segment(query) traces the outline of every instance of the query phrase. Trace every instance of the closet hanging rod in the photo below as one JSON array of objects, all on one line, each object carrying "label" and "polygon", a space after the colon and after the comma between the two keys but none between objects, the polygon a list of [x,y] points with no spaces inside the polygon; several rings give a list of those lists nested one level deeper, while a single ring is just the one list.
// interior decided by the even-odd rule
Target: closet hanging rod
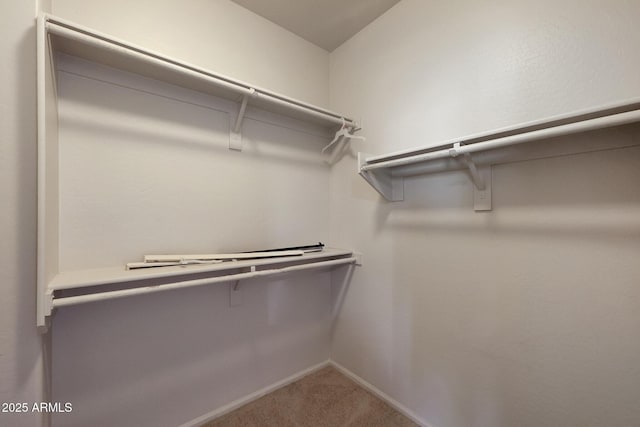
[{"label": "closet hanging rod", "polygon": [[356,256],[339,259],[273,269],[253,271],[249,272],[210,278],[190,280],[152,286],[138,288],[104,292],[92,294],[76,296],[56,298],[52,295],[51,308],[55,308],[124,297],[154,293],[158,292],[212,284],[216,283],[227,282],[250,279],[258,277],[263,277],[292,272],[348,264],[354,264],[359,261]]},{"label": "closet hanging rod", "polygon": [[410,155],[389,160],[381,160],[385,158],[401,156],[400,154],[395,154],[366,159],[360,170],[364,172],[384,168],[391,168],[419,163],[431,160],[457,156],[474,152],[488,150],[543,139],[627,124],[640,121],[640,106],[638,109],[560,125],[553,126],[470,144],[456,146],[452,143],[450,147],[422,154]]},{"label": "closet hanging rod", "polygon": [[240,96],[246,95],[255,98],[261,99],[269,103],[337,125],[342,125],[344,120],[350,128],[358,126],[353,119],[347,118],[333,112],[262,89],[256,88],[249,85],[208,71],[129,44],[58,19],[51,16],[45,16],[46,28],[48,33],[89,46],[93,48],[135,59],[144,61],[158,67],[190,77],[236,93]]},{"label": "closet hanging rod", "polygon": [[366,161],[369,163],[373,163],[425,153],[427,150],[434,151],[450,146],[455,143],[459,143],[469,145],[508,136],[559,126],[612,115],[625,112],[640,110],[640,98],[632,98],[603,105],[570,112],[501,128],[440,142],[439,144],[430,144],[427,146],[402,150],[397,151],[381,155],[367,156]]}]

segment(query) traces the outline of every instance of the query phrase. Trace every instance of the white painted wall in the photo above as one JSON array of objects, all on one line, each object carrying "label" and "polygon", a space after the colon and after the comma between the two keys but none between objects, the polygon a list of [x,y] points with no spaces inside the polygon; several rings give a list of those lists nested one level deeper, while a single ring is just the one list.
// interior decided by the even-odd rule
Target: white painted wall
[{"label": "white painted wall", "polygon": [[[332,173],[332,242],[364,251],[366,263],[351,282],[333,337],[332,358],[411,409],[433,427],[622,426],[640,425],[640,342],[637,338],[640,325],[640,191],[640,129],[638,125],[550,141],[516,151],[535,158],[550,148],[588,142],[636,145],[631,148],[494,165],[492,213],[473,213],[471,183],[462,171],[411,178],[405,183],[405,202],[386,204],[356,173],[355,158],[345,157]],[[356,144],[361,150],[380,154],[640,95],[639,3],[624,1],[506,2],[436,1],[404,0],[331,54],[331,106],[362,118],[367,142]]]},{"label": "white painted wall", "polygon": [[274,115],[249,109],[242,126],[243,152],[228,150],[230,127],[235,123],[237,104],[159,83],[127,73],[122,73],[68,56],[59,58],[58,94],[60,154],[60,229],[59,269],[65,271],[123,265],[151,253],[198,253],[239,251],[254,247],[264,248],[316,242],[328,233],[329,169],[319,154],[328,137],[323,129],[290,120],[283,122]]},{"label": "white painted wall", "polygon": [[[0,32],[0,136],[0,196],[2,200],[0,215],[0,290],[2,296],[0,300],[0,402],[27,402],[30,410],[32,403],[43,400],[43,368],[40,339],[35,327],[36,188],[35,45],[35,31],[36,1],[31,1],[17,2],[4,2],[2,6],[3,23]],[[0,412],[0,425],[25,426],[40,425],[42,417],[38,413],[10,414]]]},{"label": "white painted wall", "polygon": [[[332,204],[331,223],[319,219],[313,224],[335,244],[362,249],[367,263],[350,284],[333,337],[332,357],[436,426],[626,426],[640,424],[637,402],[640,374],[638,263],[639,240],[638,147],[494,166],[494,212],[476,215],[471,209],[471,187],[464,174],[456,172],[408,180],[404,204],[386,205],[355,173],[354,159],[346,158],[332,172],[330,189],[315,189]],[[369,152],[380,153],[639,95],[637,35],[633,20],[640,12],[636,3],[619,1],[512,4],[508,2],[426,2],[405,0],[331,55],[331,105],[363,118]],[[244,284],[244,305],[229,309],[225,285],[64,309],[55,315],[54,399],[74,402],[74,414],[56,416],[54,425],[176,425],[329,357],[330,300],[327,274],[305,279]],[[42,398],[41,354],[35,328],[35,133],[33,4],[5,7],[9,17],[2,31],[2,144],[0,148],[1,194],[6,203],[0,217],[3,300],[0,304],[0,394],[3,401],[36,401]],[[103,3],[55,0],[53,13],[177,57],[319,104],[327,103],[326,54],[228,2]],[[632,126],[549,142],[564,145],[591,139],[638,144],[640,128]],[[65,123],[73,158],[87,162],[78,143],[84,132],[104,139],[104,130]],[[64,94],[68,113],[85,101],[100,101],[100,93],[80,92],[73,83]],[[148,242],[114,240],[101,254],[114,262],[124,247],[140,252]],[[154,140],[152,124],[176,128],[158,117],[167,104],[162,104],[149,115],[138,113],[135,119],[148,119],[143,141]],[[220,145],[214,120],[190,138]],[[0,424],[34,425],[39,416],[1,416]],[[278,161],[270,157],[259,173],[276,180]],[[163,34],[155,29],[175,16],[185,17]],[[220,244],[234,243],[228,230],[243,230],[235,217]],[[104,124],[113,126],[119,115],[116,108]],[[159,160],[175,155],[165,143]],[[283,225],[282,234],[261,237],[266,244],[288,232]],[[150,97],[125,93],[141,103],[150,103]],[[88,257],[79,266],[102,262],[103,258]],[[250,149],[242,160],[259,163]],[[202,113],[198,106],[190,106],[184,115]],[[231,153],[216,161],[223,167]],[[235,51],[231,39],[244,47]],[[240,199],[243,210],[252,204]],[[248,231],[238,236],[248,242]]]},{"label": "white painted wall", "polygon": [[328,106],[328,52],[228,0],[167,0],[163,1],[145,0],[128,1],[124,0],[96,1],[66,0],[53,0],[53,13],[58,16],[184,61],[276,92],[321,106]]},{"label": "white painted wall", "polygon": [[[114,70],[69,60],[60,62],[59,95],[60,139],[60,267],[62,271],[120,265],[152,252],[226,251],[314,243],[329,237],[329,169],[318,155],[327,138],[317,128],[254,110],[249,111],[243,125],[244,151],[228,151],[229,125],[238,105]],[[73,403],[73,413],[53,416],[53,426],[179,425],[328,359],[330,348],[331,302],[330,274],[318,273],[242,283],[243,305],[230,307],[228,284],[60,309],[53,317],[53,399]],[[325,105],[328,98],[328,53],[227,1],[151,2],[87,2],[55,0],[54,14],[171,55],[294,96]]]}]

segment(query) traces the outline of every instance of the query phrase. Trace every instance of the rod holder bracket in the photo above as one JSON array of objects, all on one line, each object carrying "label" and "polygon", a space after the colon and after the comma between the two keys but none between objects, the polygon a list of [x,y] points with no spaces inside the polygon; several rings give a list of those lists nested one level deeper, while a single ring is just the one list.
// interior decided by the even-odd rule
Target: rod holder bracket
[{"label": "rod holder bracket", "polygon": [[366,162],[366,158],[370,155],[360,152],[358,154],[358,174],[364,179],[382,196],[389,201],[404,201],[404,181],[402,177],[394,176],[391,171],[387,169],[371,170],[364,170],[362,169]]},{"label": "rod holder bracket", "polygon": [[236,119],[234,123],[230,132],[229,149],[238,151],[242,151],[243,146],[242,143],[242,137],[241,130],[249,98],[255,95],[256,89],[250,88],[248,93],[243,95],[242,99]]},{"label": "rod holder bracket", "polygon": [[229,145],[229,149],[232,150],[238,151],[242,151],[243,147],[242,140],[242,136],[240,133],[236,133],[232,131],[230,132]]},{"label": "rod holder bracket", "polygon": [[234,307],[242,305],[242,290],[239,285],[241,281],[237,280],[229,285],[229,306]]},{"label": "rod holder bracket", "polygon": [[450,156],[453,158],[458,158],[468,169],[469,174],[474,186],[474,211],[488,211],[492,210],[491,183],[491,166],[480,168],[476,165],[470,153],[466,152],[460,153],[461,144],[458,142],[453,144],[453,146],[449,151]]},{"label": "rod holder bracket", "polygon": [[476,184],[474,186],[474,209],[476,212],[481,211],[492,211],[492,171],[491,166],[487,166],[482,168],[478,171],[478,175],[483,179],[483,188],[479,189]]},{"label": "rod holder bracket", "polygon": [[449,155],[453,158],[457,158],[461,155],[460,159],[463,164],[469,169],[470,177],[472,180],[476,189],[481,190],[481,191],[485,189],[484,179],[478,171],[478,169],[473,159],[469,153],[460,153],[459,150],[461,147],[461,143],[455,142],[450,150],[449,148]]},{"label": "rod holder bracket", "polygon": [[353,255],[356,259],[354,263],[357,266],[362,266],[363,264],[363,254],[360,252],[355,251],[354,250]]},{"label": "rod holder bracket", "polygon": [[53,312],[54,304],[53,305],[54,297],[53,290],[50,289],[46,291],[44,304],[45,302],[45,317],[47,317],[51,316],[52,312]]},{"label": "rod holder bracket", "polygon": [[455,158],[459,155],[458,151],[456,151],[460,148],[461,144],[459,142],[455,142],[457,143],[454,143],[452,148],[449,149],[449,153],[450,157]]},{"label": "rod holder bracket", "polygon": [[482,175],[479,171],[478,168],[469,153],[465,153],[461,158],[463,163],[466,165],[469,170],[470,177],[474,185],[477,190],[481,191],[485,190],[486,186],[485,180]]},{"label": "rod holder bracket", "polygon": [[44,310],[43,315],[39,315],[37,324],[37,328],[39,333],[44,334],[48,332],[50,328],[51,322],[51,317],[53,312],[54,306],[53,301],[54,299],[53,290],[50,289],[45,292],[44,298],[42,302]]}]

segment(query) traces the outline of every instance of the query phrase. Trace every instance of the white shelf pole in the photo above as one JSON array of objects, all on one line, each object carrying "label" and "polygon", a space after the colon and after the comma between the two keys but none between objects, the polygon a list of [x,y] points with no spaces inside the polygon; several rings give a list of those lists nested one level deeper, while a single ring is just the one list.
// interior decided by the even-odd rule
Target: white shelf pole
[{"label": "white shelf pole", "polygon": [[256,89],[256,98],[265,98],[270,103],[282,106],[286,108],[298,111],[310,116],[332,123],[336,125],[341,125],[346,121],[347,126],[351,128],[357,127],[356,123],[350,119],[326,113],[316,109],[298,104],[263,92]]},{"label": "white shelf pole", "polygon": [[555,137],[604,128],[622,125],[640,121],[640,109],[581,121],[537,130],[467,145],[460,145],[456,147],[431,152],[423,154],[372,163],[365,159],[365,164],[361,167],[361,171],[365,171],[402,166],[448,157],[455,157],[459,155],[489,150],[542,139]]},{"label": "white shelf pole", "polygon": [[353,256],[351,257],[334,260],[318,262],[274,269],[262,270],[210,278],[199,279],[183,281],[153,286],[104,292],[86,295],[56,298],[54,297],[52,304],[53,308],[75,305],[85,303],[125,297],[137,295],[149,294],[168,290],[172,290],[224,282],[229,282],[269,276],[273,275],[340,265],[347,264],[353,264],[358,261],[358,257]]}]

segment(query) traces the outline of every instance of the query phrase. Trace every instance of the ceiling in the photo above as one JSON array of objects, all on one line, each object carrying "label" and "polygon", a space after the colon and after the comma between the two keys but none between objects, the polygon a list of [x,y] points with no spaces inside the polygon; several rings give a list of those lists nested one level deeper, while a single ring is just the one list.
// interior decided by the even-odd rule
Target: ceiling
[{"label": "ceiling", "polygon": [[400,0],[232,0],[236,3],[313,43],[328,51],[332,51],[382,14],[398,2]]}]

